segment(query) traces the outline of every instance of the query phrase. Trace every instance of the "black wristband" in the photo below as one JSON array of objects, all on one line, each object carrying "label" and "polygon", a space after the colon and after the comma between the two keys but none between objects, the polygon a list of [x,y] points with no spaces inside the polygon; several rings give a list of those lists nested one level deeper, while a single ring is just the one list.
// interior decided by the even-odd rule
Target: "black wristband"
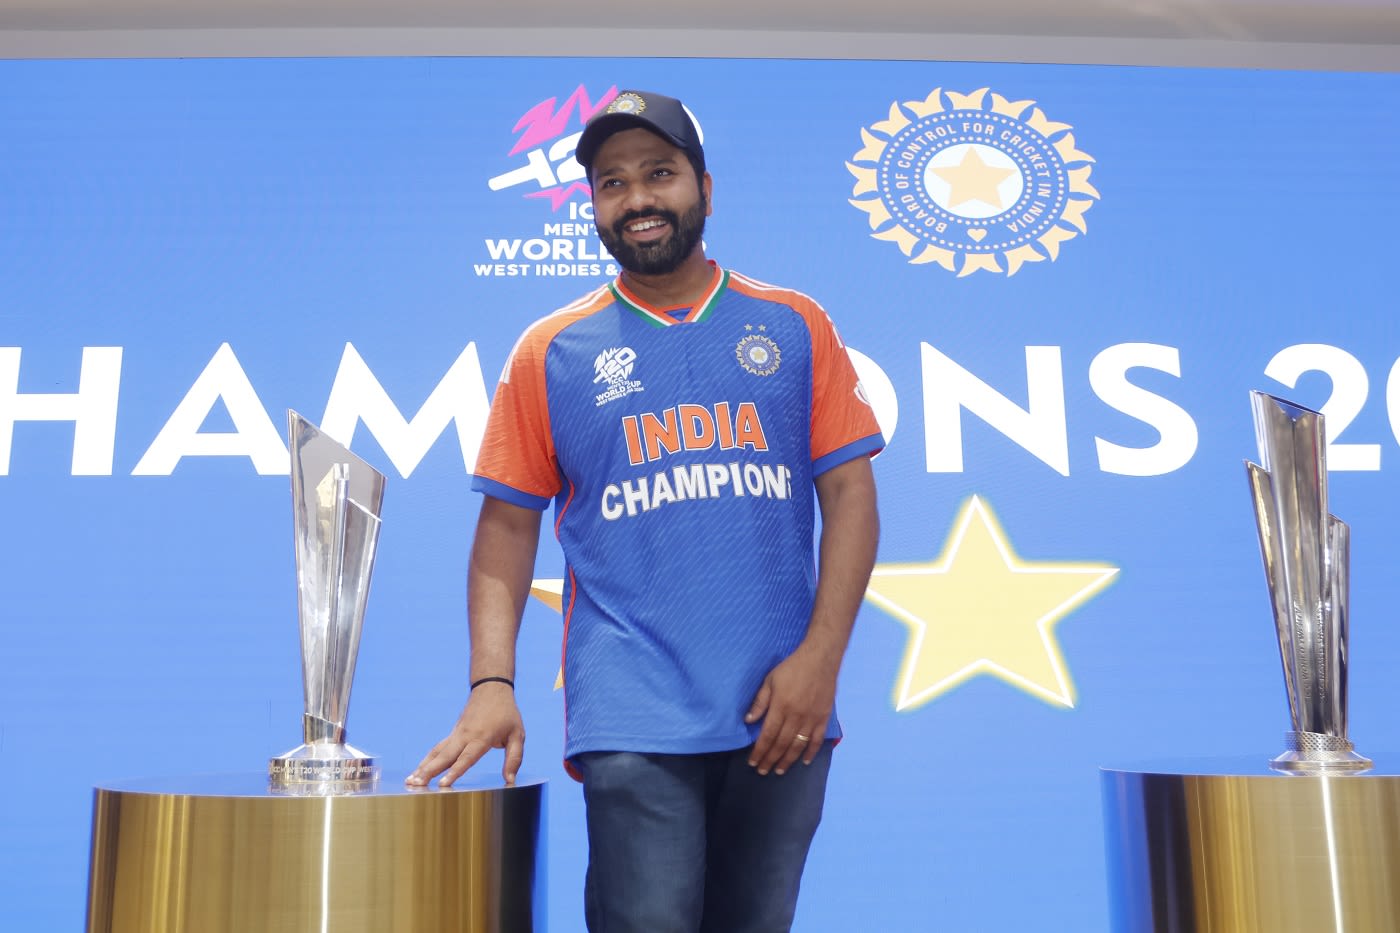
[{"label": "black wristband", "polygon": [[514,685],[513,681],[509,678],[501,676],[489,676],[478,679],[470,684],[470,689],[474,691],[478,686],[488,683],[497,682],[505,684],[513,689]]}]

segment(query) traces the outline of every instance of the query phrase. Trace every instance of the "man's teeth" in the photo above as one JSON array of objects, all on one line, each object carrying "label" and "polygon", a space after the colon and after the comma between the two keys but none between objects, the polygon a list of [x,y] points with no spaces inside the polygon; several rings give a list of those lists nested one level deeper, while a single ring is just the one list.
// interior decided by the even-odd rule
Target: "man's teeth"
[{"label": "man's teeth", "polygon": [[650,219],[627,226],[628,232],[638,233],[656,227],[664,225],[665,221],[658,219]]}]

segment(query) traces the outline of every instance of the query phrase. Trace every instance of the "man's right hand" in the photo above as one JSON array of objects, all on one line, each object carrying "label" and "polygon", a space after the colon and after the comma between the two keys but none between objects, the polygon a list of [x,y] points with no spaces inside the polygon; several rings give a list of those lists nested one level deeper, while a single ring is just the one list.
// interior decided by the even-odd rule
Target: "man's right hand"
[{"label": "man's right hand", "polygon": [[436,744],[404,782],[411,786],[423,786],[440,773],[439,786],[449,786],[484,756],[489,749],[500,748],[506,750],[502,774],[507,784],[513,784],[522,760],[525,732],[512,687],[502,683],[491,682],[480,685],[472,692],[467,704],[449,736]]}]

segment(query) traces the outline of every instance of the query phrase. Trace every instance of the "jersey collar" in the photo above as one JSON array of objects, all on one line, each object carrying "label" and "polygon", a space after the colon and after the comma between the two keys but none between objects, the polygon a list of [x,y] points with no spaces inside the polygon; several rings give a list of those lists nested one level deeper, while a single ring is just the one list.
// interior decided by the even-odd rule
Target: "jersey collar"
[{"label": "jersey collar", "polygon": [[729,282],[729,272],[711,261],[715,273],[709,287],[701,298],[682,319],[678,320],[664,310],[650,307],[627,289],[620,274],[608,287],[617,301],[644,321],[655,327],[665,327],[683,323],[692,323],[706,320],[712,313]]}]

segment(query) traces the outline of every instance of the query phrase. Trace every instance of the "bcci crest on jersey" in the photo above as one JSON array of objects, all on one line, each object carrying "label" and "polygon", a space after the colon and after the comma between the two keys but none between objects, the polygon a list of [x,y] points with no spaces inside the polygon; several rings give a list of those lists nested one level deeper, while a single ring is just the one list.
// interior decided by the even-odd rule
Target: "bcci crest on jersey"
[{"label": "bcci crest on jersey", "polygon": [[750,334],[741,339],[736,346],[735,355],[740,365],[749,373],[760,376],[769,376],[776,372],[781,362],[781,351],[775,341],[763,334]]},{"label": "bcci crest on jersey", "polygon": [[630,378],[637,356],[631,347],[614,347],[603,350],[595,360],[595,384],[607,382],[607,389],[595,396],[595,406],[601,406],[607,403],[627,396],[644,388],[641,382]]},{"label": "bcci crest on jersey", "polygon": [[933,90],[926,99],[891,103],[888,117],[861,131],[863,146],[846,166],[856,180],[849,203],[865,212],[874,238],[895,243],[913,264],[936,263],[961,277],[982,270],[1013,275],[1024,263],[1058,259],[1060,245],[1087,231],[1084,215],[1100,195],[1088,181],[1093,158],[1078,149],[1068,124],[1050,121],[1032,100],[1011,101],[985,88],[968,94]]}]

